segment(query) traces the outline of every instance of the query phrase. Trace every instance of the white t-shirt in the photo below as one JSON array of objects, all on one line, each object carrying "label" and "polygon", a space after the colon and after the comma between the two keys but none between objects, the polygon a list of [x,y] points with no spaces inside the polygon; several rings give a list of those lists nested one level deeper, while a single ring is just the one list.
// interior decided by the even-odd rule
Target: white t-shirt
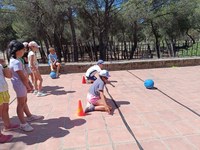
[{"label": "white t-shirt", "polygon": [[30,62],[31,56],[35,56],[33,58],[33,62],[36,68],[38,68],[38,63],[35,53],[33,51],[29,51],[28,56],[28,61],[29,67],[33,67],[31,65],[31,60]]},{"label": "white t-shirt", "polygon": [[22,83],[23,84],[20,77],[19,76],[17,72],[17,71],[21,71],[19,70],[23,71],[23,72],[26,77],[26,71],[24,69],[22,62],[17,59],[12,58],[11,57],[9,66],[12,73],[12,77],[11,80],[13,84],[17,85]]},{"label": "white t-shirt", "polygon": [[98,74],[101,70],[102,69],[98,66],[100,65],[96,65],[92,66],[87,70],[85,75],[87,76],[85,77],[89,77],[94,76],[98,71]]},{"label": "white t-shirt", "polygon": [[4,92],[8,90],[8,85],[5,79],[5,77],[3,73],[3,67],[0,63],[0,92]]}]

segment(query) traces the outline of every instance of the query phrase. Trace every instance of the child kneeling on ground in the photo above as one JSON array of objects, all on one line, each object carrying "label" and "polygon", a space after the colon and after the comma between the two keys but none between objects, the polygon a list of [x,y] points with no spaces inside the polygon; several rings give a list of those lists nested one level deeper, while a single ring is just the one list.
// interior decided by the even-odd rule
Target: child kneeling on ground
[{"label": "child kneeling on ground", "polygon": [[87,95],[87,105],[85,111],[85,113],[93,111],[105,111],[109,113],[110,114],[112,108],[107,102],[107,100],[104,94],[104,90],[105,84],[109,81],[107,81],[110,76],[108,71],[106,70],[101,70],[99,74],[99,78],[97,78],[91,86]]}]

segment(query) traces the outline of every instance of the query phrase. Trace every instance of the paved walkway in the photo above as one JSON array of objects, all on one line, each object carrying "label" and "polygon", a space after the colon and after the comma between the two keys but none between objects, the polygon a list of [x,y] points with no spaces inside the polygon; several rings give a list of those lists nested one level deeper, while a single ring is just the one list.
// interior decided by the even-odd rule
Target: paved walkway
[{"label": "paved walkway", "polygon": [[[6,150],[10,149],[15,150],[94,150],[137,150],[141,149],[148,150],[200,150],[200,98],[199,94],[200,88],[200,66],[193,67],[181,67],[140,70],[118,71],[110,72],[111,76],[111,80],[117,81],[114,87],[107,85],[108,91],[104,91],[109,98],[113,107],[113,114],[109,115],[104,112],[93,112],[86,116],[77,118],[76,113],[78,105],[78,100],[82,100],[83,108],[86,103],[86,94],[90,85],[81,83],[83,73],[61,75],[59,79],[52,80],[48,75],[44,75],[44,91],[50,94],[48,96],[39,98],[32,94],[28,94],[28,103],[32,113],[44,116],[44,120],[31,123],[35,129],[32,133],[27,133],[17,130],[9,132],[15,136],[12,142],[0,145],[1,150]],[[156,89],[152,90],[145,89],[143,85],[143,80],[150,78],[154,80]],[[10,116],[13,122],[18,122],[16,115],[16,100],[14,100],[10,106]],[[11,90],[11,100],[15,98],[15,93]]]}]

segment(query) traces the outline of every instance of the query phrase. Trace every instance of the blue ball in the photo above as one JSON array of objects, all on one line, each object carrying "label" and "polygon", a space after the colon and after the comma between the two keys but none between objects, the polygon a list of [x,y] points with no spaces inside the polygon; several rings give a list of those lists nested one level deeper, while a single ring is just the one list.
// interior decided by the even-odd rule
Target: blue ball
[{"label": "blue ball", "polygon": [[144,86],[148,89],[152,89],[154,86],[154,81],[152,79],[148,79],[144,81]]},{"label": "blue ball", "polygon": [[56,77],[56,72],[52,71],[50,73],[50,77],[53,79],[57,78]]}]

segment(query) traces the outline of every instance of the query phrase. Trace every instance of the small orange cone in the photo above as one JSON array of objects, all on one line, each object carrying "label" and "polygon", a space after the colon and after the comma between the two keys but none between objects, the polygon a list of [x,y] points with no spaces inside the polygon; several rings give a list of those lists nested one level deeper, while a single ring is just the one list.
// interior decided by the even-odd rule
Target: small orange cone
[{"label": "small orange cone", "polygon": [[83,110],[81,100],[78,101],[78,106],[77,115],[80,116],[85,116],[85,114]]},{"label": "small orange cone", "polygon": [[82,84],[86,84],[86,81],[85,76],[82,76]]}]

